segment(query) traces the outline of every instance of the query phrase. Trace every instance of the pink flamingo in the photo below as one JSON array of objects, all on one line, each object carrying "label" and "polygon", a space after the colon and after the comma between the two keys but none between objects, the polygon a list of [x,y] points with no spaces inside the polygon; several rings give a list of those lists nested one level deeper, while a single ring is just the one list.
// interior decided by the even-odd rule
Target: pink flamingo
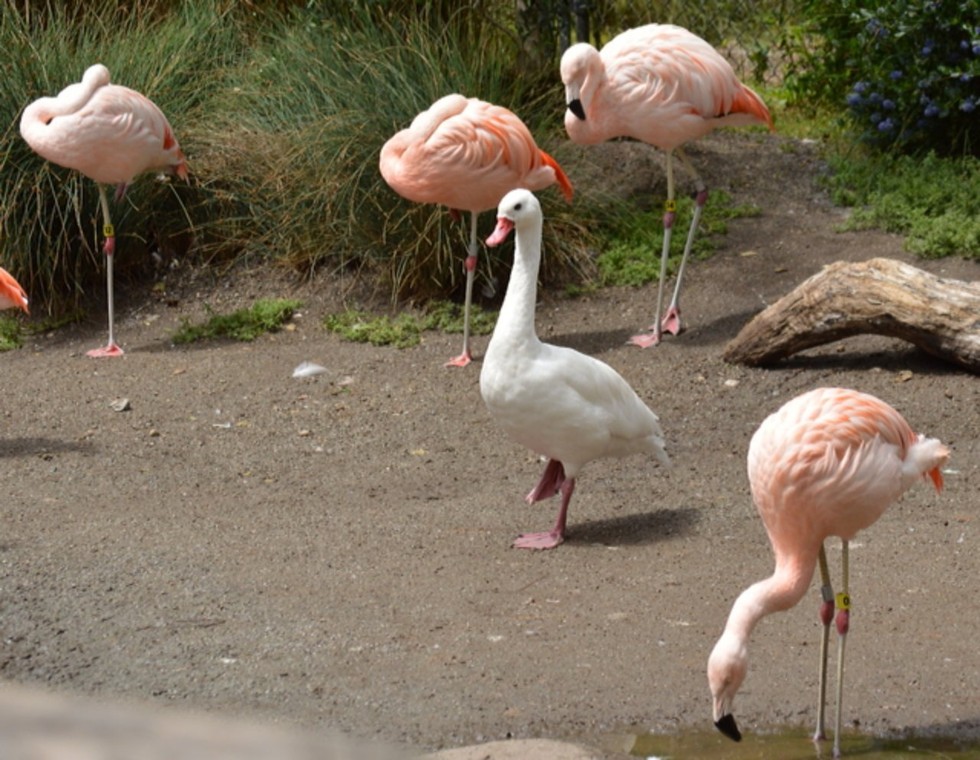
[{"label": "pink flamingo", "polygon": [[17,280],[4,269],[0,266],[0,310],[15,308],[22,310],[25,314],[29,314],[28,303],[28,299],[26,293]]},{"label": "pink flamingo", "polygon": [[157,106],[143,95],[128,88],[110,83],[110,73],[104,65],[96,64],[86,69],[81,82],[67,86],[55,97],[43,97],[28,105],[21,118],[20,131],[26,142],[43,158],[64,167],[77,170],[97,183],[104,222],[109,333],[107,346],[87,352],[92,357],[120,356],[124,353],[114,340],[113,262],[115,236],[103,183],[116,185],[115,199],[118,203],[137,175],[147,172],[166,172],[187,180],[186,161],[167,119]]},{"label": "pink flamingo", "polygon": [[664,330],[676,335],[681,331],[679,297],[684,269],[707,196],[707,188],[684,154],[681,146],[720,127],[763,124],[773,129],[772,117],[758,94],[740,82],[728,62],[707,42],[679,26],[651,24],[625,31],[598,50],[583,42],[569,47],[562,56],[560,67],[568,108],[564,123],[569,136],[575,143],[591,145],[616,137],[630,137],[666,150],[668,194],[663,221],[664,231],[657,310],[659,316],[662,305],[672,227],[675,219],[673,156],[675,151],[696,181],[695,207],[670,306],[664,316],[650,327],[651,332],[632,337],[631,342],[644,348],[659,343]]},{"label": "pink flamingo", "polygon": [[[766,615],[791,608],[799,602],[809,586],[815,566],[819,565],[822,582],[820,675],[816,741],[824,738],[824,713],[829,627],[837,607],[838,654],[834,756],[840,756],[841,711],[844,649],[851,605],[848,570],[848,543],[857,532],[869,526],[915,482],[929,476],[938,491],[943,486],[940,468],[948,458],[948,449],[937,440],[918,436],[894,408],[872,396],[849,389],[819,388],[792,399],[764,421],[751,440],[748,453],[748,473],[753,499],[765,526],[775,555],[774,575],[750,586],[736,599],[723,632],[709,657],[707,669],[716,726],[726,735],[737,741],[742,738],[731,712],[733,700],[747,673],[748,661],[747,643],[756,624]],[[842,592],[833,595],[823,540],[834,535],[842,540]]]},{"label": "pink flamingo", "polygon": [[469,341],[472,289],[477,259],[477,218],[480,213],[494,208],[507,192],[518,187],[541,190],[557,182],[567,200],[571,201],[573,193],[571,183],[557,162],[537,146],[528,128],[515,114],[505,108],[458,94],[452,94],[439,99],[427,110],[417,115],[408,128],[398,132],[385,143],[380,154],[380,171],[387,183],[399,194],[411,201],[448,206],[455,217],[460,210],[471,213],[471,233],[465,266],[466,276],[463,346],[461,354],[447,362],[446,366],[466,366],[472,359]]},{"label": "pink flamingo", "polygon": [[567,513],[578,473],[588,462],[601,457],[621,457],[641,453],[652,455],[663,465],[670,464],[658,418],[618,373],[607,364],[572,349],[540,342],[534,327],[537,276],[541,257],[542,211],[533,193],[519,188],[508,193],[499,204],[497,225],[487,244],[500,245],[514,229],[516,237],[514,265],[495,329],[487,350],[480,376],[480,392],[490,413],[513,440],[548,458],[543,475],[525,500],[530,504],[561,492],[561,503],[556,523],[551,531],[523,534],[513,543],[516,548],[551,549],[564,541]]}]

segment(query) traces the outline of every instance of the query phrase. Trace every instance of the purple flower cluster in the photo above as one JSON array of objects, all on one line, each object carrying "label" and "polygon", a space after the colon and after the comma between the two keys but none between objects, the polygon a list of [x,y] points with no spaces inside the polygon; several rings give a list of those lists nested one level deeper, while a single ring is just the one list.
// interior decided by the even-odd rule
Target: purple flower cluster
[{"label": "purple flower cluster", "polygon": [[847,109],[863,140],[881,147],[906,149],[959,147],[980,153],[980,122],[975,113],[980,103],[980,5],[973,0],[937,0],[918,6],[897,0],[884,0],[871,11],[862,9],[863,3],[844,0],[853,21],[852,38],[841,43],[851,51],[849,61],[855,78],[844,98]]}]

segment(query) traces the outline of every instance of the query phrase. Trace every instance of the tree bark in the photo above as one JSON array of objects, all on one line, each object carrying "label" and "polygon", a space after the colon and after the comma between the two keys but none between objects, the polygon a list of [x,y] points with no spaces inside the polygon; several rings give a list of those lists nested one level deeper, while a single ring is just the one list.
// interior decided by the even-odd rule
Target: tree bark
[{"label": "tree bark", "polygon": [[723,355],[724,361],[756,366],[772,363],[802,350],[855,335],[868,333],[900,338],[939,358],[959,365],[975,373],[980,373],[980,282],[966,282],[938,277],[896,260],[878,258],[858,263],[838,262],[828,266],[759,314],[728,344]]}]

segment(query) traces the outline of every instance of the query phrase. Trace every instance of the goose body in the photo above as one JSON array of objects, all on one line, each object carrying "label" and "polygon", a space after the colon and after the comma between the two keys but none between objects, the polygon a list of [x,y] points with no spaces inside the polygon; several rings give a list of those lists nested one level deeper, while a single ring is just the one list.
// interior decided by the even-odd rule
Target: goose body
[{"label": "goose body", "polygon": [[603,362],[569,348],[547,344],[539,339],[534,326],[537,277],[541,252],[542,215],[539,203],[530,191],[521,189],[508,193],[499,204],[497,228],[487,242],[490,246],[502,243],[512,229],[516,231],[515,259],[511,277],[495,330],[488,346],[480,378],[481,395],[492,417],[514,441],[550,460],[541,480],[526,498],[530,503],[562,492],[562,502],[557,523],[551,532],[521,535],[514,545],[523,548],[552,548],[563,542],[567,509],[578,473],[589,462],[600,457],[620,457],[641,453],[652,454],[661,464],[669,463],[658,418],[616,371]]}]

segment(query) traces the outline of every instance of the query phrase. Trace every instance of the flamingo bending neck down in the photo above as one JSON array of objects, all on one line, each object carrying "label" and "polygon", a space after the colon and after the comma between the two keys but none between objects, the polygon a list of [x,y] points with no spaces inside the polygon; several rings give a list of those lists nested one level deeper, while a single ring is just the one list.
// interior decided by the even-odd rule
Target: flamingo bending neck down
[{"label": "flamingo bending neck down", "polygon": [[115,200],[121,200],[128,186],[139,175],[146,172],[171,173],[186,181],[188,175],[186,161],[169,123],[159,108],[145,96],[128,88],[110,83],[109,71],[103,64],[95,64],[85,71],[81,82],[69,85],[54,97],[42,97],[25,108],[20,123],[21,134],[30,147],[43,158],[61,166],[78,171],[97,183],[104,224],[109,334],[107,346],[87,352],[91,357],[110,357],[124,354],[114,338],[113,264],[115,241],[104,184],[116,185]]},{"label": "flamingo bending neck down", "polygon": [[658,419],[621,376],[607,364],[569,348],[550,345],[539,340],[534,326],[537,277],[541,254],[542,214],[538,201],[530,191],[521,189],[509,192],[499,203],[497,227],[486,244],[499,245],[514,229],[516,237],[514,263],[503,304],[485,356],[480,378],[481,394],[490,413],[512,439],[549,459],[540,481],[526,498],[529,504],[561,493],[561,503],[557,520],[551,531],[521,535],[514,543],[515,548],[546,549],[558,546],[564,539],[568,507],[580,469],[590,461],[603,456],[621,457],[637,453],[651,454],[663,465],[669,464]]},{"label": "flamingo bending neck down", "polygon": [[[599,50],[584,42],[569,47],[562,56],[560,70],[566,93],[565,126],[571,141],[588,146],[616,137],[631,137],[667,151],[667,196],[656,319],[649,332],[632,338],[630,342],[643,348],[659,343],[664,330],[676,335],[681,330],[679,298],[683,274],[707,196],[707,188],[686,157],[681,146],[720,127],[760,124],[773,129],[772,117],[759,95],[738,80],[730,64],[707,42],[679,26],[652,24],[624,31]],[[694,210],[670,306],[661,321],[659,314],[662,307],[672,229],[675,217],[673,158],[675,151],[694,178],[697,190]]]},{"label": "flamingo bending neck down", "polygon": [[[754,502],[766,528],[776,558],[773,576],[749,586],[735,601],[725,627],[710,656],[707,669],[716,726],[736,742],[742,737],[730,709],[748,670],[748,641],[756,624],[766,615],[794,607],[806,593],[816,566],[820,567],[822,600],[820,615],[822,625],[816,741],[824,738],[824,714],[829,628],[837,606],[838,648],[834,756],[839,758],[842,708],[844,644],[849,627],[850,605],[848,543],[858,531],[869,526],[914,483],[928,477],[939,491],[942,485],[941,466],[947,461],[948,449],[937,440],[917,435],[897,411],[874,396],[847,389],[820,388],[795,397],[764,421],[751,440],[748,455],[748,473]],[[833,594],[823,541],[832,535],[842,538],[842,592]]]},{"label": "flamingo bending neck down", "polygon": [[4,310],[14,308],[22,310],[25,314],[29,314],[28,302],[28,298],[25,291],[16,279],[6,270],[0,267],[0,310]]},{"label": "flamingo bending neck down", "polygon": [[383,178],[397,193],[414,202],[445,205],[454,213],[469,211],[471,218],[469,247],[464,266],[466,274],[463,345],[462,353],[448,362],[446,366],[466,366],[472,359],[469,337],[472,291],[478,251],[477,218],[480,213],[495,208],[506,192],[519,187],[541,190],[557,182],[567,200],[571,201],[573,194],[571,183],[555,160],[537,146],[529,130],[515,114],[505,108],[458,94],[450,94],[436,101],[430,108],[416,116],[409,127],[395,134],[382,148],[379,165]]}]

